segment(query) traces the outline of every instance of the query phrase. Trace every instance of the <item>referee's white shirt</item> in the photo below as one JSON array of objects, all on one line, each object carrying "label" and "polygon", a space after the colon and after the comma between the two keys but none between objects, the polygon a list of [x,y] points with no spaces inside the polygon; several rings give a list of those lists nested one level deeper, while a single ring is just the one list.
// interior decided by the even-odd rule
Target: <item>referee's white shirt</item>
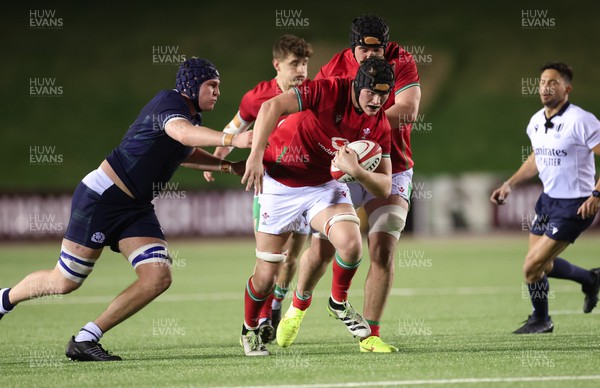
[{"label": "referee's white shirt", "polygon": [[[540,178],[544,187],[544,192],[552,198],[561,199],[587,197],[591,195],[595,185],[595,170],[594,155],[591,149],[600,143],[600,121],[592,114],[571,103],[566,108],[547,120],[543,108],[533,115],[527,127],[527,133],[531,141]],[[546,126],[547,121],[552,124]]]}]

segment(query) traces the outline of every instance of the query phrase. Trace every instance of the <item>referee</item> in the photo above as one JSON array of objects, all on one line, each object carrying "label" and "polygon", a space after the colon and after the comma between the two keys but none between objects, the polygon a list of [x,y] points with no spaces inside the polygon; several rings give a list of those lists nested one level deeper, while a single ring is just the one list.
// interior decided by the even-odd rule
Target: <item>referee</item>
[{"label": "referee", "polygon": [[535,207],[535,217],[530,227],[529,246],[523,269],[534,311],[514,334],[548,333],[553,331],[553,323],[548,313],[548,301],[549,285],[547,277],[572,280],[580,284],[585,295],[583,313],[590,313],[597,303],[600,286],[600,268],[585,270],[570,263],[559,256],[586,229],[591,225],[600,205],[600,181],[594,182],[595,171],[594,154],[600,155],[600,121],[592,114],[569,102],[568,98],[572,88],[573,71],[567,64],[554,62],[545,64],[541,69],[539,92],[543,108],[533,115],[527,127],[527,133],[531,141],[533,151],[525,163],[499,188],[492,193],[491,202],[502,205],[514,187],[538,174],[544,188]]}]

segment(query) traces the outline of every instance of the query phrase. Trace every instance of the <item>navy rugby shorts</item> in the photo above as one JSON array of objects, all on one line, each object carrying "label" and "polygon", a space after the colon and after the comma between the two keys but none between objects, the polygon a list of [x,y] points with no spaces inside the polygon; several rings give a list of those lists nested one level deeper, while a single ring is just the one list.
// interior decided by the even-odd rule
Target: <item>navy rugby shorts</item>
[{"label": "navy rugby shorts", "polygon": [[113,251],[119,252],[118,245],[120,240],[130,237],[153,237],[165,240],[164,234],[155,213],[153,204],[149,202],[141,202],[130,197],[114,184],[109,187],[101,194],[91,189],[81,181],[75,190],[72,200],[70,218],[65,237],[69,240],[93,249],[99,249],[105,246],[110,246]]},{"label": "navy rugby shorts", "polygon": [[550,238],[557,241],[566,241],[573,243],[583,231],[587,229],[592,224],[594,217],[584,219],[576,213],[578,209],[589,197],[570,199],[557,199],[549,197],[546,193],[542,193],[537,202],[535,208],[536,215],[533,221],[530,229],[530,233],[540,236],[544,234]]}]

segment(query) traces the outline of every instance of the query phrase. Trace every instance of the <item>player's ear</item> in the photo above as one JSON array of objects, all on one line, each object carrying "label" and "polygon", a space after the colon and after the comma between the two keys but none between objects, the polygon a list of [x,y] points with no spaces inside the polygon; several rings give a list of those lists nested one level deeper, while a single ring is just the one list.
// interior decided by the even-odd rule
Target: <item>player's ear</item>
[{"label": "player's ear", "polygon": [[573,89],[572,84],[570,84],[570,83],[566,85],[566,93],[569,94],[571,93],[572,89]]},{"label": "player's ear", "polygon": [[274,68],[278,73],[280,70],[280,63],[278,59],[273,59],[272,62]]}]

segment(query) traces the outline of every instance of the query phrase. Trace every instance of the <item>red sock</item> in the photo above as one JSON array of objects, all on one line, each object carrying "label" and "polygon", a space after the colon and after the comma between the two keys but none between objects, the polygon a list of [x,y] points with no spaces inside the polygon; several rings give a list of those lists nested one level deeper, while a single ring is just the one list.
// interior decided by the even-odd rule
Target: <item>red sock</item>
[{"label": "red sock", "polygon": [[274,297],[275,296],[271,293],[267,298],[262,307],[259,314],[259,320],[264,319],[264,318],[271,319],[272,313],[272,301]]},{"label": "red sock", "polygon": [[335,259],[333,263],[333,274],[331,295],[336,302],[345,302],[348,297],[348,291],[350,287],[352,279],[356,272],[360,263],[360,259],[356,264],[349,264],[344,262],[336,252]]},{"label": "red sock", "polygon": [[303,311],[307,309],[310,305],[312,300],[312,293],[309,295],[307,299],[303,299],[299,298],[296,291],[294,291],[292,305],[297,308]]},{"label": "red sock", "polygon": [[248,281],[245,291],[244,302],[245,314],[244,318],[244,322],[247,328],[251,330],[257,328],[258,326],[259,313],[263,305],[269,296],[270,295],[261,295],[257,293],[252,284],[252,276]]},{"label": "red sock", "polygon": [[368,323],[371,330],[371,336],[375,336],[379,337],[380,335],[380,324],[379,322],[367,320]]}]

